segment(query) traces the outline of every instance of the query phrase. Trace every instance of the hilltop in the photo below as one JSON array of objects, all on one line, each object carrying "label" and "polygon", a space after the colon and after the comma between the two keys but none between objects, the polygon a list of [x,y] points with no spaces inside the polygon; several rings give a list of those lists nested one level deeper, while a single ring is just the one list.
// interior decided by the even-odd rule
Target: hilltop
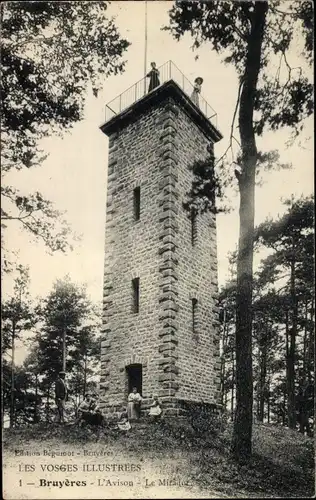
[{"label": "hilltop", "polygon": [[[98,491],[89,489],[89,496],[76,498],[110,498],[169,498],[274,497],[312,497],[314,492],[313,440],[294,431],[277,426],[262,424],[254,426],[254,451],[252,459],[247,465],[239,465],[233,462],[229,455],[230,425],[219,435],[197,435],[189,425],[145,424],[140,423],[125,435],[114,428],[110,428],[97,434],[91,429],[78,429],[73,426],[41,425],[25,428],[4,430],[3,436],[4,454],[4,477],[15,468],[13,460],[15,449],[32,450],[46,450],[47,455],[46,459],[36,456],[30,457],[35,465],[41,463],[67,463],[90,464],[88,468],[94,479],[98,482],[98,467],[104,463],[133,464],[137,473],[129,470],[119,474],[116,469],[105,477],[111,482],[118,480],[134,481],[135,476],[143,478],[133,488],[122,485],[106,488],[106,483]],[[50,451],[60,453],[74,452],[75,458],[55,457],[49,456]],[[61,487],[46,498],[68,498]],[[161,487],[157,490],[151,482],[159,483]],[[97,485],[91,481],[91,488]]]}]

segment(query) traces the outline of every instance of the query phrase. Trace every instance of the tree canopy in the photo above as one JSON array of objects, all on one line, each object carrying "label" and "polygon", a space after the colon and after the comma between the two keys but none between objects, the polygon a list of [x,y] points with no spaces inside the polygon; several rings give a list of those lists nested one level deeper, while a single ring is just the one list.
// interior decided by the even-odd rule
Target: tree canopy
[{"label": "tree canopy", "polygon": [[86,329],[85,321],[89,321],[89,317],[91,317],[92,305],[88,299],[84,288],[78,286],[70,281],[69,276],[64,279],[56,281],[50,294],[45,298],[40,306],[38,311],[43,323],[39,330],[41,333],[38,341],[40,365],[46,371],[47,377],[53,380],[57,373],[62,369],[63,361],[63,336],[65,336],[67,349],[65,353],[67,364],[67,368],[71,370],[78,360],[78,350],[82,352],[82,345],[90,332],[91,328]]},{"label": "tree canopy", "polygon": [[[291,66],[288,54],[289,49],[293,49],[300,41],[300,34],[303,38],[301,53],[311,66],[313,59],[313,5],[311,1],[289,2],[274,0],[268,3],[264,28],[262,48],[260,52],[260,66],[259,79],[255,94],[254,105],[255,115],[254,122],[256,133],[260,134],[268,127],[275,129],[285,125],[301,130],[303,118],[310,115],[313,110],[313,83],[301,66]],[[251,32],[255,19],[255,1],[231,2],[224,1],[201,2],[177,2],[170,12],[170,26],[166,28],[170,30],[177,41],[188,31],[193,38],[193,48],[198,49],[202,43],[208,42],[214,50],[223,56],[223,61],[234,65],[239,76],[241,86],[244,81],[244,74],[248,58],[250,57],[249,46],[251,39]],[[273,71],[273,66],[277,62],[276,71]]]},{"label": "tree canopy", "polygon": [[[2,159],[2,174],[5,181],[5,175],[13,169],[19,170],[41,164],[46,155],[39,148],[39,140],[52,134],[60,134],[74,125],[78,120],[82,119],[87,91],[91,88],[96,97],[106,77],[123,71],[125,62],[121,58],[129,44],[127,40],[121,38],[113,20],[107,17],[107,3],[103,1],[89,2],[7,2],[1,6],[1,24],[2,46],[1,54],[2,76],[2,133],[1,137]],[[2,206],[1,217],[4,227],[12,220],[19,221],[23,227],[35,236],[42,238],[51,250],[65,250],[68,246],[66,237],[69,231],[66,222],[56,225],[56,218],[61,215],[40,193],[21,193],[13,186],[2,181]]]}]

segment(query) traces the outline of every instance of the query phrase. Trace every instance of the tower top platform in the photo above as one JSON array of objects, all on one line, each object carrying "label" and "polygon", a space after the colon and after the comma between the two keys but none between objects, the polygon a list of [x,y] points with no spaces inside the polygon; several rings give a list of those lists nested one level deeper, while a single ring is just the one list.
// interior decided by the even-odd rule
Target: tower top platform
[{"label": "tower top platform", "polygon": [[191,97],[194,90],[194,86],[177,67],[172,61],[169,61],[158,68],[160,84],[150,91],[147,91],[148,85],[148,78],[144,77],[121,94],[116,97],[105,106],[105,123],[100,127],[103,133],[109,135],[128,122],[146,109],[163,100],[168,96],[172,96],[186,111],[199,126],[203,130],[204,134],[214,142],[221,140],[223,136],[217,127],[217,113],[199,93],[198,100],[198,104],[194,103]]}]

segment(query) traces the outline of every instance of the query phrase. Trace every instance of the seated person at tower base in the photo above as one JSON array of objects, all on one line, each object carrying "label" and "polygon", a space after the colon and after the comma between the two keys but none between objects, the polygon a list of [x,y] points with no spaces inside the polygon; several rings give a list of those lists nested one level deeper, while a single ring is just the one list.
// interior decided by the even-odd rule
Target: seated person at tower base
[{"label": "seated person at tower base", "polygon": [[157,395],[156,394],[153,398],[153,402],[150,407],[149,410],[149,416],[151,420],[156,422],[157,421],[161,419],[162,413],[161,403],[160,402]]},{"label": "seated person at tower base", "polygon": [[99,408],[97,400],[97,395],[95,394],[91,395],[87,394],[79,407],[78,412],[78,422],[77,420],[78,425],[88,424],[95,426],[103,426],[105,422],[104,415],[103,417],[102,413]]},{"label": "seated person at tower base", "polygon": [[120,416],[120,418],[117,425],[119,430],[122,431],[126,432],[131,429],[131,425],[128,419],[128,416],[126,411],[124,411]]}]

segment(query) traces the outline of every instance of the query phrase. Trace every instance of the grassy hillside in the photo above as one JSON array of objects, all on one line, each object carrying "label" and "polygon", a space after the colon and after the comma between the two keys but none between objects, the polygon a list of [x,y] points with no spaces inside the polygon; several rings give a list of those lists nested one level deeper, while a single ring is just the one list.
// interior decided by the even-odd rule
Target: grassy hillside
[{"label": "grassy hillside", "polygon": [[314,458],[313,440],[288,429],[263,424],[254,426],[254,451],[252,461],[246,465],[238,465],[232,461],[229,455],[230,427],[219,435],[197,435],[189,425],[167,424],[139,424],[125,435],[113,428],[102,431],[97,435],[93,429],[79,429],[72,426],[42,425],[21,429],[5,430],[3,436],[6,461],[18,444],[23,443],[23,448],[35,449],[39,446],[49,448],[64,445],[82,448],[86,446],[96,451],[105,447],[113,452],[116,457],[128,457],[147,465],[172,463],[173,472],[185,482],[189,482],[190,486],[184,487],[181,498],[194,498],[193,494],[208,498],[221,497],[309,497],[314,495]]}]

